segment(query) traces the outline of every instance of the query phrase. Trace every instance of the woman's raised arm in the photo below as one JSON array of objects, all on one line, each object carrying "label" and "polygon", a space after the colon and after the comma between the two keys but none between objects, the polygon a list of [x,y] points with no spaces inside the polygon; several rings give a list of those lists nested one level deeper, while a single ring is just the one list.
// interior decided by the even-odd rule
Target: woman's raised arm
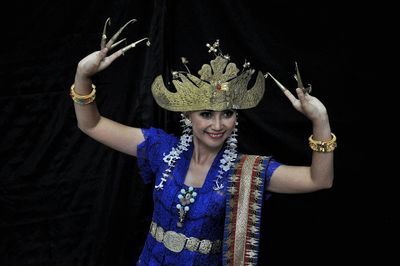
[{"label": "woman's raised arm", "polygon": [[95,102],[96,88],[91,79],[92,76],[110,66],[112,62],[137,44],[147,39],[146,37],[129,45],[109,55],[108,54],[111,49],[120,42],[115,43],[118,36],[125,27],[134,20],[128,21],[107,43],[106,28],[108,21],[107,19],[103,32],[101,44],[101,50],[92,53],[88,55],[79,62],[76,71],[74,84],[71,87],[71,96],[74,101],[74,105],[78,126],[86,134],[96,140],[114,149],[130,155],[136,156],[137,152],[137,145],[143,141],[144,137],[140,129],[124,125],[101,116]]}]

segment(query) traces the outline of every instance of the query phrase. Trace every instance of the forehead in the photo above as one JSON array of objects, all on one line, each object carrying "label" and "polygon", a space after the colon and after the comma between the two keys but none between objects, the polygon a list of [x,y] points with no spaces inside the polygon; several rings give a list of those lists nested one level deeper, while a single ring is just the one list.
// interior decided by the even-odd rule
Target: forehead
[{"label": "forehead", "polygon": [[232,109],[227,109],[219,111],[209,110],[205,110],[191,111],[187,113],[200,113],[204,112],[219,113],[232,112],[236,112],[236,110]]}]

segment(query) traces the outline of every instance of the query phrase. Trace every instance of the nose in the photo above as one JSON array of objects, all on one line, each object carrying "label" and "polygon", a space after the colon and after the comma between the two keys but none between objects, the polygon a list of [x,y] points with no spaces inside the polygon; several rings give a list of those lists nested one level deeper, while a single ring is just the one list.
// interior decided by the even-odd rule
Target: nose
[{"label": "nose", "polygon": [[223,128],[223,122],[221,117],[219,116],[215,116],[213,120],[212,129],[215,131],[221,131]]}]

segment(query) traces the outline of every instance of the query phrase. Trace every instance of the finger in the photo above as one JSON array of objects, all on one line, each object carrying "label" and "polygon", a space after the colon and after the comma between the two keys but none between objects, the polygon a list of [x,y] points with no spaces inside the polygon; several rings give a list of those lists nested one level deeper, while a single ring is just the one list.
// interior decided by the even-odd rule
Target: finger
[{"label": "finger", "polygon": [[122,49],[121,49],[117,51],[108,56],[107,56],[105,60],[106,60],[107,65],[111,64],[113,61],[122,55],[123,55]]},{"label": "finger", "polygon": [[101,49],[105,48],[106,44],[106,38],[107,40],[106,31],[107,25],[110,26],[111,24],[110,18],[107,18],[107,19],[103,27],[103,31],[101,41]]},{"label": "finger", "polygon": [[107,57],[107,54],[109,49],[108,48],[105,48],[101,49],[99,52],[98,50],[97,57],[98,62],[99,62],[103,60]]},{"label": "finger", "polygon": [[313,85],[309,84],[308,85],[305,89],[305,91],[309,94],[311,94],[312,90],[312,86]]},{"label": "finger", "polygon": [[124,38],[119,41],[115,43],[111,46],[111,49],[115,48],[117,46],[123,42],[127,43],[126,42],[126,38]]},{"label": "finger", "polygon": [[285,90],[284,93],[285,95],[293,105],[295,105],[298,99],[288,90]]},{"label": "finger", "polygon": [[305,94],[305,99],[308,101],[312,99],[310,98],[314,97],[310,95],[307,91],[303,91],[304,96]]},{"label": "finger", "polygon": [[139,43],[145,40],[149,40],[148,39],[146,36],[145,38],[143,38],[137,41],[132,43],[129,45],[128,45],[121,49],[122,53],[123,54],[129,50],[133,48]]},{"label": "finger", "polygon": [[310,95],[311,89],[311,84],[308,84],[308,87],[306,87],[302,89],[301,89],[303,94],[304,94],[305,99],[309,101],[310,100],[314,97]]},{"label": "finger", "polygon": [[297,95],[299,100],[302,105],[306,103],[307,99],[306,97],[307,97],[303,90],[304,89],[298,88],[296,90]]},{"label": "finger", "polygon": [[296,72],[295,76],[294,76],[297,82],[298,89],[299,88],[304,89],[304,88],[301,78],[300,73],[299,71],[297,62],[295,62],[295,68]]},{"label": "finger", "polygon": [[267,74],[267,78],[269,75],[277,85],[282,91],[283,92],[287,91],[286,87],[279,82],[272,74],[268,72]]},{"label": "finger", "polygon": [[137,21],[136,19],[132,19],[129,21],[118,30],[112,37],[109,41],[106,46],[110,49],[113,44],[117,39],[122,32],[129,24]]},{"label": "finger", "polygon": [[122,55],[121,51],[119,50],[114,53],[110,55],[103,58],[99,63],[98,72],[103,70],[107,68],[112,62],[120,56]]}]

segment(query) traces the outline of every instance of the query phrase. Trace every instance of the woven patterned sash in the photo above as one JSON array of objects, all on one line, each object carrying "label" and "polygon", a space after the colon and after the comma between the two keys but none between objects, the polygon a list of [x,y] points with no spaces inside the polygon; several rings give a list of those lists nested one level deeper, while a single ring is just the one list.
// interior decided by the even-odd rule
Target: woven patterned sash
[{"label": "woven patterned sash", "polygon": [[268,166],[269,157],[250,155],[241,155],[230,178],[226,198],[226,210],[224,238],[224,245],[223,264],[236,266],[241,265],[257,265],[259,243],[261,212],[263,199],[264,183],[264,172]]}]

